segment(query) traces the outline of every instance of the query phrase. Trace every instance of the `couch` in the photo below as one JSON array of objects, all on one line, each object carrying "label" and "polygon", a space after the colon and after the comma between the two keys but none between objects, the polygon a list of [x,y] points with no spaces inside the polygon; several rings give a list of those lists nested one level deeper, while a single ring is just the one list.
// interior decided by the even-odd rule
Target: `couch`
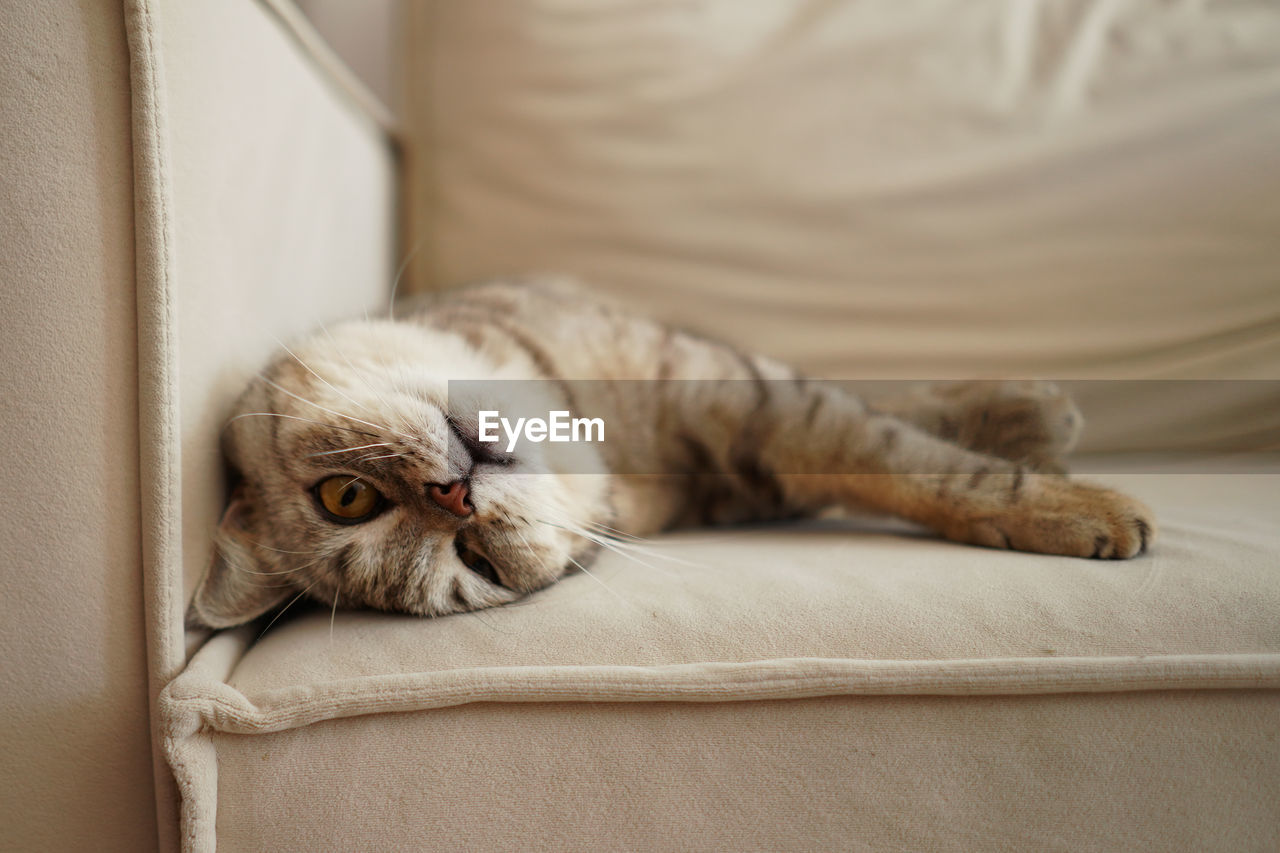
[{"label": "couch", "polygon": [[[15,849],[568,849],[1273,850],[1280,847],[1280,271],[1280,16],[1269,4],[822,2],[496,0],[404,5],[397,104],[381,105],[287,0],[15,4],[0,12],[0,81],[5,105],[3,255],[9,517],[4,545],[4,842]],[[654,542],[641,562],[616,554],[513,607],[435,620],[297,606],[283,619],[210,634],[183,628],[225,492],[217,435],[232,396],[278,343],[336,318],[385,311],[392,287],[420,292],[494,274],[564,269],[635,307],[784,358],[823,378],[882,383],[999,375],[1055,377],[1073,387],[1090,425],[1075,470],[1148,501],[1162,527],[1151,553],[1120,564],[963,548],[881,519],[681,533]]]}]

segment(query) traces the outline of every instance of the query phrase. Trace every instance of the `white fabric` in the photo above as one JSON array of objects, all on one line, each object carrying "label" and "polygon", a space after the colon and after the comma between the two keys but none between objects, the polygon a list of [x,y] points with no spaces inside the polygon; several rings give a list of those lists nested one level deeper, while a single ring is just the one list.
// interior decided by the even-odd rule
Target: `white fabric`
[{"label": "white fabric", "polygon": [[1152,554],[1129,561],[1096,561],[964,547],[880,523],[803,525],[787,529],[717,529],[669,536],[633,560],[607,553],[588,575],[572,576],[513,607],[435,620],[362,612],[317,612],[273,627],[245,655],[227,681],[262,713],[287,703],[292,690],[349,681],[435,674],[556,668],[665,667],[804,659],[905,662],[1038,660],[1020,674],[1030,684],[1038,668],[1060,658],[1074,660],[1182,656],[1271,655],[1280,674],[1280,557],[1280,467],[1267,474],[1126,474],[1102,478],[1150,503],[1162,528]]},{"label": "white fabric", "polygon": [[1028,696],[836,696],[799,700],[704,703],[486,703],[432,711],[347,718],[268,735],[209,735],[218,757],[218,851],[272,851],[284,840],[300,849],[432,849],[580,851],[719,850],[748,851],[1028,851],[1270,851],[1280,846],[1275,804],[1280,797],[1280,753],[1274,745],[1280,710],[1273,691],[1165,692]]},{"label": "white fabric", "polygon": [[[929,0],[685,0],[681,2],[488,0],[482,3],[419,3],[408,7],[409,246],[421,246],[412,270],[419,287],[439,287],[497,273],[552,269],[574,273],[646,310],[781,358],[821,377],[847,378],[1280,379],[1280,41],[1280,6],[1268,0],[1236,2]],[[1238,384],[1130,392],[1101,386],[1082,389],[1086,449],[1105,451],[1184,446],[1189,435],[1207,446],[1253,445],[1280,432],[1280,393],[1276,385]]]},{"label": "white fabric", "polygon": [[[141,487],[149,668],[154,691],[174,676],[185,659],[182,612],[210,555],[211,535],[224,501],[218,434],[233,398],[280,340],[329,320],[384,306],[393,272],[395,167],[384,120],[347,76],[334,74],[330,58],[307,52],[316,40],[284,5],[241,2],[212,5],[150,0],[132,0],[127,5],[131,62],[139,376]],[[162,845],[176,846],[176,804],[169,773],[160,770],[157,783]],[[169,730],[169,721],[156,712],[152,720],[159,738]]]},{"label": "white fabric", "polygon": [[391,147],[378,124],[323,76],[275,16],[254,2],[208,5],[174,2],[161,5],[161,49],[169,111],[174,278],[178,314],[174,354],[181,391],[182,542],[186,595],[190,595],[208,560],[211,532],[224,503],[218,448],[219,430],[232,399],[283,339],[315,329],[319,323],[384,309],[394,274],[394,172]]},{"label": "white fabric", "polygon": [[[676,809],[678,842],[714,819],[725,846],[744,846],[756,821],[802,846],[829,846],[856,800],[889,817],[865,838],[899,844],[1063,839],[1100,847],[1275,846],[1277,779],[1277,475],[1182,474],[1122,479],[1154,507],[1164,529],[1153,553],[1129,564],[1095,563],[967,549],[888,531],[749,532],[720,543],[661,545],[700,563],[648,569],[611,556],[591,578],[570,578],[520,607],[432,622],[366,614],[313,613],[277,624],[258,644],[253,629],[217,634],[162,693],[160,726],[183,801],[182,842],[190,849],[324,845],[353,826],[352,847],[409,847],[470,840],[483,847],[528,827],[550,846],[567,838],[658,843],[663,835],[581,819],[594,782],[625,781],[602,805],[635,792],[636,815]],[[798,2],[492,0],[410,4],[409,251],[418,249],[420,283],[542,268],[579,273],[633,302],[831,376],[1033,375],[1275,378],[1278,355],[1274,185],[1280,136],[1277,13],[1269,4]],[[172,236],[172,254],[138,272],[146,314],[141,345],[160,359],[144,377],[143,526],[150,534],[152,664],[176,659],[177,610],[204,562],[221,499],[216,436],[229,397],[280,338],[382,301],[392,276],[394,160],[380,128],[304,55],[279,18],[254,4],[138,3],[163,19],[159,34],[135,17],[136,32],[158,37],[160,100],[134,99],[141,223],[140,248]],[[722,720],[740,747],[712,778],[718,808],[699,811],[696,751],[660,742],[651,723],[668,715],[673,731],[708,737]],[[1254,394],[1219,407],[1229,437],[1266,431],[1267,401]],[[873,769],[846,793],[808,800],[832,762]],[[883,775],[874,772],[875,727],[910,705]],[[817,801],[837,816],[811,838],[784,818]],[[589,755],[578,786],[557,787],[555,756]],[[565,796],[521,813],[517,779]],[[445,839],[433,838],[470,798],[478,823]],[[1159,431],[1120,432],[1105,447],[1150,446]],[[1070,792],[1092,835],[1072,827],[1055,793]],[[922,783],[914,800],[884,779]],[[992,778],[964,782],[975,760]],[[1137,812],[1164,778],[1156,808]],[[668,766],[675,782],[647,787]]]},{"label": "white fabric", "polygon": [[[184,829],[192,849],[208,849],[224,830],[248,849],[279,832],[333,832],[357,845],[400,843],[460,808],[443,790],[470,790],[475,781],[459,762],[482,760],[500,776],[520,770],[553,791],[574,771],[548,769],[535,743],[552,743],[565,761],[587,749],[607,765],[653,770],[653,755],[617,740],[617,731],[664,713],[672,726],[651,744],[660,756],[682,738],[730,737],[737,746],[723,757],[751,810],[729,809],[707,830],[725,838],[759,813],[776,829],[826,777],[821,763],[797,758],[795,786],[760,794],[778,757],[742,747],[743,724],[807,755],[825,749],[849,763],[879,742],[863,728],[900,705],[928,709],[917,737],[939,736],[938,749],[902,753],[902,779],[927,779],[940,766],[973,760],[961,748],[968,725],[992,733],[981,747],[1008,776],[973,783],[938,780],[921,799],[885,797],[875,808],[903,822],[908,837],[963,839],[992,817],[976,790],[998,802],[1037,786],[1074,785],[1079,749],[1116,749],[1157,716],[1166,722],[1135,741],[1124,766],[1137,777],[1169,773],[1177,784],[1128,826],[1061,829],[1069,847],[1129,833],[1140,849],[1158,849],[1167,832],[1189,832],[1187,821],[1165,826],[1158,813],[1186,806],[1186,788],[1193,772],[1228,791],[1270,777],[1253,791],[1239,838],[1274,838],[1280,826],[1260,804],[1277,788],[1280,747],[1265,734],[1280,705],[1280,571],[1280,469],[1273,460],[1235,460],[1235,472],[1209,473],[1204,459],[1185,473],[1119,473],[1100,478],[1149,502],[1163,528],[1151,553],[1127,562],[1089,561],[968,548],[876,524],[710,531],[663,538],[638,563],[607,553],[587,576],[571,577],[515,606],[431,620],[317,608],[261,631],[251,627],[215,636],[164,694],[165,709],[174,726],[169,753],[186,795]],[[493,822],[468,830],[477,840],[551,828],[605,844],[592,822],[497,811],[496,801],[477,793],[476,810]],[[973,813],[949,835],[935,823],[911,823],[929,796],[965,796]],[[1082,796],[1080,808],[1108,814],[1106,802],[1139,795],[1118,777]],[[689,779],[629,790],[653,811]],[[833,847],[831,832],[853,831],[840,813],[815,824],[820,847]],[[986,828],[999,847],[1031,831],[1007,819]],[[699,712],[694,705],[754,705],[771,701],[765,722],[750,723],[751,709]],[[811,731],[802,726],[813,710],[800,699],[843,710]],[[1247,744],[1249,766],[1209,745],[1225,737]],[[388,819],[386,826],[345,822],[357,802]],[[1052,801],[1027,806],[1043,830],[1061,819]],[[509,748],[505,758],[480,759],[495,749],[496,717]],[[437,777],[406,772],[404,763],[454,768]],[[346,760],[353,762],[351,787],[330,776]],[[355,757],[371,755],[395,768],[390,776]],[[372,793],[389,783],[402,794],[393,804]],[[494,705],[556,705],[524,715]],[[1072,701],[1075,694],[1109,694],[1114,703]],[[1187,741],[1173,750],[1169,738],[1181,725]],[[252,805],[270,789],[270,808]],[[1218,813],[1227,800],[1203,803]],[[694,819],[678,811],[674,826]]]},{"label": "white fabric", "polygon": [[138,396],[130,146],[129,58],[119,4],[55,2],[0,4],[0,362],[0,406],[5,424],[0,436],[6,498],[0,543],[0,849],[146,851],[157,844],[148,722],[147,668],[139,543]]}]

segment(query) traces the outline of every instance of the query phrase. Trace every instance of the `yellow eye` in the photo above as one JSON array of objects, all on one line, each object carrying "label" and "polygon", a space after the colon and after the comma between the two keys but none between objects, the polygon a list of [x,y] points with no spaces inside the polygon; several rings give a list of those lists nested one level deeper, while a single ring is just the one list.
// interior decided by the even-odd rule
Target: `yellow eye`
[{"label": "yellow eye", "polygon": [[361,521],[371,516],[381,503],[381,495],[376,489],[361,479],[350,475],[337,475],[323,481],[315,488],[324,509],[338,521],[353,522]]}]

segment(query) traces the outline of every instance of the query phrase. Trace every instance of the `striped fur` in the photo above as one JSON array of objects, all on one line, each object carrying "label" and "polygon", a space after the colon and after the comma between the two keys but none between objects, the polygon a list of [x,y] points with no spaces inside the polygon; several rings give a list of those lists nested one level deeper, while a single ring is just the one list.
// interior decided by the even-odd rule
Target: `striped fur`
[{"label": "striped fur", "polygon": [[[214,559],[192,605],[191,622],[217,627],[239,624],[303,594],[332,607],[362,607],[434,615],[504,604],[588,565],[608,536],[643,535],[676,527],[788,518],[841,508],[887,512],[920,523],[957,542],[1079,557],[1128,558],[1145,551],[1156,531],[1149,510],[1126,496],[1065,478],[1061,461],[1078,436],[1083,421],[1073,404],[1049,382],[974,382],[922,388],[871,404],[831,384],[806,380],[783,364],[623,311],[560,279],[494,282],[418,301],[393,321],[349,323],[317,334],[278,356],[243,394],[225,433],[225,453],[240,478],[218,532]],[[477,445],[474,407],[446,398],[449,379],[540,379],[546,406],[603,415],[611,441],[568,458],[555,444],[527,445],[510,455]],[[313,486],[333,474],[362,478],[385,496],[384,510],[361,524],[336,524],[317,509]],[[468,481],[475,514],[460,520],[427,498],[426,484]],[[479,554],[493,572],[472,570]],[[477,401],[501,409],[500,400]]]}]

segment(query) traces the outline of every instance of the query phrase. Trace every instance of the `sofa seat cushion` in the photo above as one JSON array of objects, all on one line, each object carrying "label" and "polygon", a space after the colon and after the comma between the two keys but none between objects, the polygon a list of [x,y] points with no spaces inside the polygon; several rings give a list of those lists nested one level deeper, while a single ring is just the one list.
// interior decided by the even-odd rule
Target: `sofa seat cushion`
[{"label": "sofa seat cushion", "polygon": [[218,761],[216,835],[218,852],[281,850],[671,851],[1003,851],[1271,851],[1279,849],[1280,707],[1275,691],[1207,690],[1007,696],[840,696],[744,702],[479,703],[410,713],[361,715],[264,735],[211,734]]},{"label": "sofa seat cushion", "polygon": [[[1267,473],[1221,473],[1222,464],[1196,464],[1093,477],[1136,494],[1153,506],[1163,530],[1151,553],[1128,562],[1078,560],[957,546],[887,522],[822,522],[782,527],[696,531],[664,537],[629,557],[609,552],[593,567],[507,608],[432,619],[322,609],[273,625],[231,671],[227,684],[262,709],[288,714],[290,701],[342,686],[345,691],[404,689],[427,701],[433,688],[455,696],[584,689],[607,684],[713,695],[734,679],[796,679],[795,684],[867,686],[865,665],[878,664],[877,677],[952,692],[995,677],[1008,690],[1072,689],[1072,678],[1091,684],[1147,686],[1280,671],[1280,466]],[[1255,462],[1236,471],[1262,471]]]},{"label": "sofa seat cushion", "polygon": [[1194,463],[1097,476],[1148,501],[1163,527],[1151,553],[1129,562],[1094,562],[966,548],[880,521],[695,532],[658,539],[640,564],[610,553],[592,569],[506,608],[433,620],[317,609],[262,628],[251,626],[214,635],[162,697],[167,754],[182,792],[186,850],[263,850],[285,837],[301,848],[388,849],[926,849],[1275,849],[1280,837],[1274,804],[1280,792],[1280,462],[1249,460],[1234,465]]}]

